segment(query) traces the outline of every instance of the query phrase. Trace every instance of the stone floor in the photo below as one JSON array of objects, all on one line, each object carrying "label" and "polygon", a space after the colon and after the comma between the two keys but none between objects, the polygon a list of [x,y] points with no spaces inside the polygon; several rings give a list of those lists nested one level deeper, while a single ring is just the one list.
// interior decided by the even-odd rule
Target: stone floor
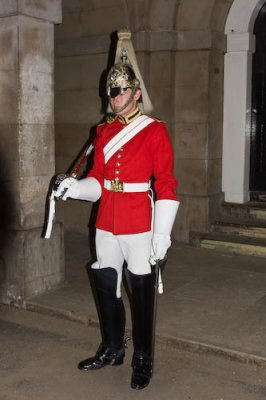
[{"label": "stone floor", "polygon": [[[227,355],[234,358],[266,365],[266,264],[265,259],[256,257],[233,255],[210,250],[192,247],[174,242],[168,256],[168,263],[163,274],[164,288],[164,294],[158,296],[157,335],[157,340],[170,344],[176,347],[188,347],[193,349]],[[72,234],[66,237],[65,249],[66,253],[66,282],[59,287],[41,296],[29,299],[26,304],[27,309],[63,317],[89,325],[97,325],[98,320],[87,272],[87,264],[90,259],[88,243],[86,237],[76,234]],[[130,331],[130,313],[126,295],[123,291],[127,312],[127,326]]]},{"label": "stone floor", "polygon": [[0,393],[0,400],[68,400],[79,399],[108,400],[136,400],[140,399],[155,400],[266,400],[266,369],[254,364],[240,362],[208,352],[197,352],[182,348],[175,348],[159,343],[156,347],[153,377],[148,387],[140,391],[132,390],[130,386],[132,369],[131,364],[133,347],[130,342],[123,364],[119,366],[111,366],[95,371],[81,371],[76,367],[79,361],[94,354],[99,340],[99,330],[97,326],[88,326],[70,320],[7,306],[0,305],[0,380],[1,384]]}]

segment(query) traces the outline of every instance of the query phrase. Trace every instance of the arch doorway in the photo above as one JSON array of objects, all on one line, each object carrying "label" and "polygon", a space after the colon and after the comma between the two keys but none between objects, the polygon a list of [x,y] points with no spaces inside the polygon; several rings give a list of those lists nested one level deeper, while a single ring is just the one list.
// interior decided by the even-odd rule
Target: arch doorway
[{"label": "arch doorway", "polygon": [[250,190],[250,159],[252,150],[251,141],[251,135],[254,131],[254,114],[252,117],[252,72],[253,54],[256,50],[256,38],[254,32],[254,26],[261,9],[266,4],[265,0],[234,0],[230,9],[227,19],[225,29],[225,33],[227,37],[227,52],[225,56],[224,85],[223,142],[222,171],[222,189],[224,196],[226,202],[243,204],[247,202],[251,199]]},{"label": "arch doorway", "polygon": [[252,103],[251,126],[250,166],[250,199],[256,201],[266,201],[266,2],[262,7],[255,22],[254,29],[254,34],[256,38],[256,47],[254,55],[253,53],[252,72]]}]

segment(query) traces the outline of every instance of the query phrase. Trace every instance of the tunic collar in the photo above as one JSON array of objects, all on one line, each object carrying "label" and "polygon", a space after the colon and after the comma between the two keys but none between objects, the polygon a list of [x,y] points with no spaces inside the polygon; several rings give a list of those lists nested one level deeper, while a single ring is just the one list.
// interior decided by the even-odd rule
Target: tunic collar
[{"label": "tunic collar", "polygon": [[123,116],[119,115],[118,118],[120,122],[124,124],[128,124],[132,122],[134,120],[141,115],[141,110],[140,112],[139,108],[136,108],[133,112],[125,116]]}]

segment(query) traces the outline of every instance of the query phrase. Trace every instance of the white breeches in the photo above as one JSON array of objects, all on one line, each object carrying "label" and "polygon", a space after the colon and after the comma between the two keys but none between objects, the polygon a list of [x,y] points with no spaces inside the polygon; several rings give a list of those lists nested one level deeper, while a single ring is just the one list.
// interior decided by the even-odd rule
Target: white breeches
[{"label": "white breeches", "polygon": [[92,266],[92,268],[97,269],[112,267],[118,272],[117,293],[117,297],[121,297],[121,284],[124,260],[126,261],[128,270],[134,274],[139,275],[147,274],[151,272],[151,266],[149,261],[151,253],[151,245],[152,233],[151,231],[137,234],[123,235],[115,235],[110,232],[98,229],[96,229],[96,247],[97,261]]}]

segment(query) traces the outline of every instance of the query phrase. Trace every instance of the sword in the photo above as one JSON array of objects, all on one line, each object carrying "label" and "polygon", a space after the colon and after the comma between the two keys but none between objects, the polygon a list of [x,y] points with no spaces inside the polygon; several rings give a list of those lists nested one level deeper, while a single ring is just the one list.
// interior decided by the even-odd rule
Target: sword
[{"label": "sword", "polygon": [[[46,239],[50,238],[52,231],[53,225],[56,209],[56,200],[59,200],[55,196],[55,192],[62,181],[68,177],[78,178],[77,177],[82,167],[86,160],[92,152],[94,148],[93,144],[90,143],[88,146],[87,142],[83,147],[74,161],[65,174],[60,174],[52,178],[49,186],[48,193],[46,200],[45,215],[45,220],[41,237]],[[61,197],[65,194],[63,193]]]},{"label": "sword", "polygon": [[162,278],[161,276],[167,262],[167,256],[165,256],[165,258],[161,260],[156,260],[155,264],[153,268],[155,275],[154,295],[153,314],[153,324],[152,333],[153,331],[152,340],[152,362],[154,359],[155,346],[156,334],[156,327],[157,311],[157,307],[158,293],[163,293],[163,289]]}]

